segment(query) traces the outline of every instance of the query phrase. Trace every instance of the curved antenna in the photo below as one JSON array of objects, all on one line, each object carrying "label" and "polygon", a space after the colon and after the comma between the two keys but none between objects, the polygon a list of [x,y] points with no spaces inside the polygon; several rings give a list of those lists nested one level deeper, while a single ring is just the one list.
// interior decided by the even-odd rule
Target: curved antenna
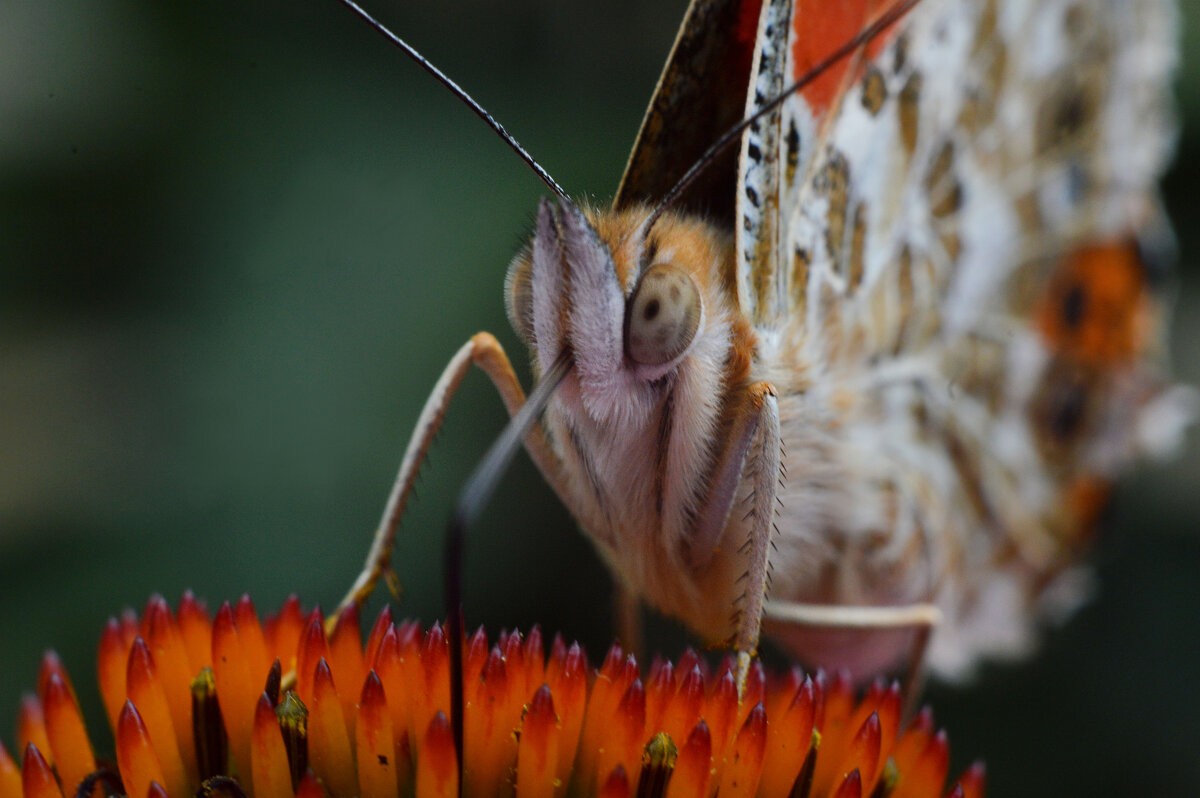
[{"label": "curved antenna", "polygon": [[447,528],[444,565],[445,573],[446,630],[449,645],[451,721],[454,738],[461,796],[464,733],[462,582],[463,554],[466,531],[475,523],[521,445],[525,435],[535,422],[573,365],[569,350],[564,350],[546,372],[518,411],[493,443],[470,476],[460,493]]},{"label": "curved antenna", "polygon": [[733,126],[703,153],[657,204],[642,226],[643,236],[647,234],[661,215],[694,181],[707,168],[751,125],[780,106],[792,94],[801,90],[831,67],[871,41],[915,6],[921,0],[902,0],[817,64],[752,114]]},{"label": "curved antenna", "polygon": [[340,0],[340,2],[365,21],[447,89],[490,127],[526,164],[554,193],[564,200],[572,202],[562,187],[549,174],[495,118],[464,90],[414,48],[373,17],[353,0]]}]

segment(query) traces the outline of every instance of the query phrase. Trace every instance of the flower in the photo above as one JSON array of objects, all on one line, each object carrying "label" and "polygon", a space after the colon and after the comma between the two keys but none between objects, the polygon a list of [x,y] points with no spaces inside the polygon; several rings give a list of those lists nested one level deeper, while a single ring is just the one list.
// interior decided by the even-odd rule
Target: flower
[{"label": "flower", "polygon": [[[250,598],[223,604],[214,617],[189,593],[173,613],[162,597],[151,598],[140,620],[130,611],[104,628],[98,654],[99,685],[117,747],[115,768],[95,757],[69,676],[53,652],[42,661],[37,695],[23,699],[16,739],[21,768],[0,744],[0,798],[116,794],[136,796],[232,795],[275,796],[457,796],[458,773],[450,721],[449,646],[441,626],[424,630],[414,622],[395,623],[385,608],[363,643],[356,609],[350,608],[328,627],[318,609],[305,615],[294,597],[261,625]],[[526,634],[502,633],[490,644],[482,629],[466,640],[463,796],[712,796],[940,796],[948,767],[948,743],[925,709],[902,731],[899,687],[877,684],[858,702],[848,678],[807,677],[798,670],[768,678],[756,664],[739,703],[729,661],[714,673],[690,650],[675,664],[657,661],[644,680],[633,658],[614,645],[598,670],[590,669],[581,648],[554,638],[547,658],[538,628]],[[973,765],[948,794],[968,798],[983,795],[983,770]]]}]

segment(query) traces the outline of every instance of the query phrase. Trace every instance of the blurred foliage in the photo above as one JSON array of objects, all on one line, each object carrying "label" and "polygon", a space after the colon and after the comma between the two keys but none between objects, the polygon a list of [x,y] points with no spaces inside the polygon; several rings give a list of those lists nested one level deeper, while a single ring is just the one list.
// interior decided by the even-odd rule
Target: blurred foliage
[{"label": "blurred foliage", "polygon": [[[450,354],[477,329],[495,331],[518,362],[523,355],[504,318],[501,293],[505,265],[524,234],[542,187],[497,140],[441,89],[335,3],[74,3],[25,0],[0,9],[0,646],[0,736],[9,742],[19,692],[32,686],[41,649],[56,646],[76,679],[94,727],[103,724],[90,670],[103,619],[159,590],[173,601],[188,586],[214,604],[248,590],[265,612],[290,592],[331,607],[357,570],[419,406]],[[1118,496],[1096,558],[1102,578],[1097,601],[1055,635],[1033,663],[991,668],[976,687],[931,694],[959,761],[986,756],[995,795],[1200,793],[1191,742],[1200,737],[1195,671],[1200,659],[1197,445],[1178,462],[1146,468]],[[613,190],[685,2],[473,2],[381,4],[386,20],[482,100],[573,194],[604,201]],[[608,578],[568,517],[522,461],[469,542],[467,620],[496,628],[533,623],[582,639],[597,657],[609,639]],[[440,614],[440,537],[453,494],[504,418],[486,379],[469,378],[427,468],[419,500],[403,525],[396,565],[406,589],[402,612],[430,619]],[[1185,131],[1167,190],[1183,253],[1174,342],[1179,374],[1198,383],[1200,212],[1188,202],[1200,184],[1200,14],[1189,0],[1188,56],[1179,83]],[[677,655],[686,638],[664,622],[654,625],[662,650]]]}]

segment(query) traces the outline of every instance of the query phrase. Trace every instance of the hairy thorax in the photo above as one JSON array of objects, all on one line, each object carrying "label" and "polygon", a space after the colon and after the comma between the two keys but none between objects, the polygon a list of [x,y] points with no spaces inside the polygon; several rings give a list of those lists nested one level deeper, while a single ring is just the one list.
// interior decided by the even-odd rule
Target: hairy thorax
[{"label": "hairy thorax", "polygon": [[[556,281],[557,302],[543,301],[541,316],[538,306],[546,266],[533,264],[538,251],[537,236],[515,257],[508,276],[508,308],[514,326],[531,347],[535,366],[545,367],[568,345],[576,363],[547,412],[546,425],[567,476],[575,515],[625,586],[662,611],[679,617],[708,639],[725,638],[742,569],[736,551],[742,540],[721,540],[712,556],[698,566],[691,556],[692,533],[698,514],[702,513],[718,451],[750,376],[756,337],[740,313],[733,289],[733,245],[728,233],[700,220],[672,214],[663,215],[644,239],[640,230],[650,210],[638,208],[621,212],[585,210],[584,214],[610,260],[611,285],[619,291],[619,306],[585,304],[570,283],[583,279],[566,246],[550,254],[561,258],[561,280]],[[608,334],[627,338],[625,311],[636,288],[640,270],[666,263],[687,273],[698,290],[702,311],[698,329],[685,354],[667,368],[634,363],[627,350],[599,368],[588,365],[604,358],[589,351]]]}]

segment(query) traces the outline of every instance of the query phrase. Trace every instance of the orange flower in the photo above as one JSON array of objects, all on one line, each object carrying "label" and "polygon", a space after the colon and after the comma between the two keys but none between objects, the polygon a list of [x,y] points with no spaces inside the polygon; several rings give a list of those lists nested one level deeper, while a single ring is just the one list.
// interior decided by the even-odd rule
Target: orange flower
[{"label": "orange flower", "polygon": [[[248,598],[221,607],[214,618],[188,593],[174,615],[162,597],[152,598],[140,620],[131,613],[109,622],[102,634],[98,662],[99,684],[117,749],[115,766],[95,758],[67,672],[53,654],[46,654],[36,696],[23,700],[16,735],[21,768],[0,744],[0,798],[118,794],[135,796],[250,795],[256,798],[340,796],[456,796],[459,791],[454,742],[449,721],[449,651],[442,628],[421,629],[415,622],[394,623],[385,608],[363,644],[356,611],[346,611],[330,633],[318,609],[305,616],[294,596],[263,625]],[[947,737],[935,730],[927,709],[902,732],[899,687],[876,685],[857,703],[848,679],[803,676],[798,670],[768,679],[756,664],[740,704],[728,662],[714,673],[690,650],[676,663],[655,663],[644,680],[635,662],[614,645],[598,671],[590,669],[580,648],[555,638],[546,657],[537,627],[526,636],[502,633],[491,645],[481,629],[466,641],[463,796],[665,796],[671,798],[719,796],[940,796],[948,767]],[[947,794],[971,798],[983,795],[983,768],[974,765]]]}]

